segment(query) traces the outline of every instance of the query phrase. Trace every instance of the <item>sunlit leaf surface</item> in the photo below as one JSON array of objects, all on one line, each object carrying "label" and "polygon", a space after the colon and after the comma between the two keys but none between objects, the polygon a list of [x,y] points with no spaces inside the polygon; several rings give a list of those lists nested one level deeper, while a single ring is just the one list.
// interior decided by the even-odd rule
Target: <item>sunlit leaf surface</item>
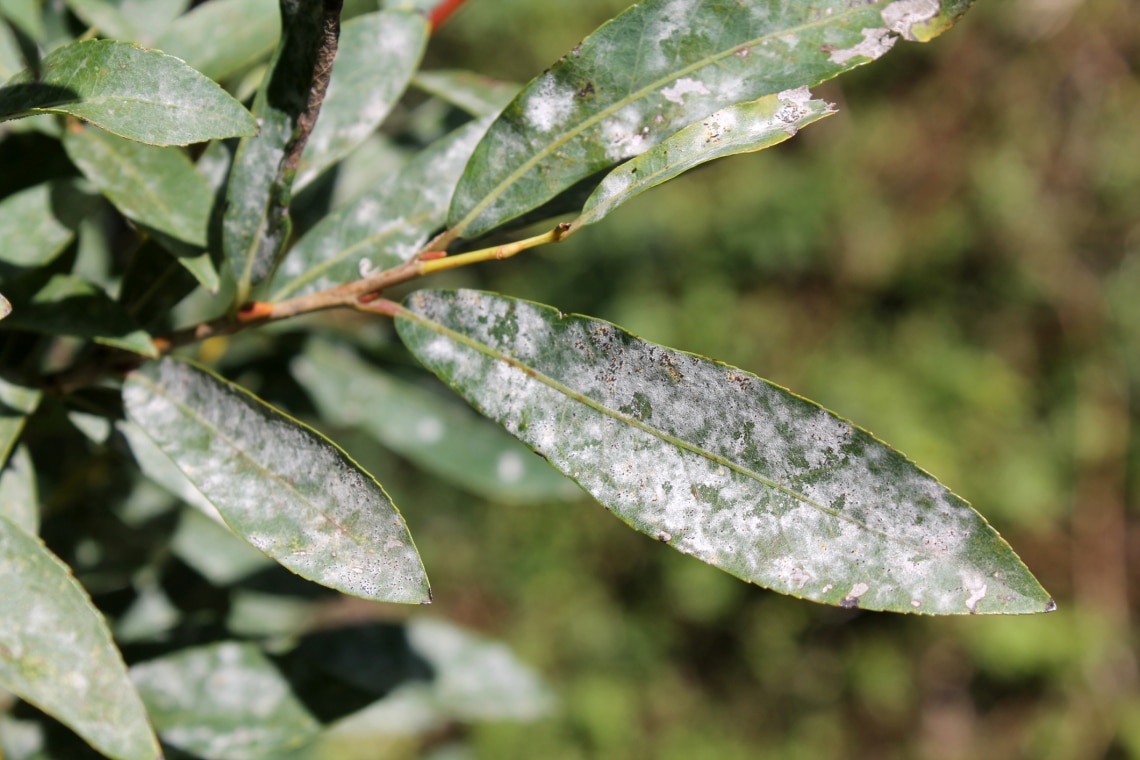
[{"label": "sunlit leaf surface", "polygon": [[730,155],[761,150],[785,141],[803,127],[833,113],[830,103],[811,99],[807,87],[722,109],[621,165],[607,176],[587,200],[580,217],[571,224],[573,229],[596,222],[633,197],[703,163]]},{"label": "sunlit leaf surface", "polygon": [[810,87],[887,52],[899,37],[914,39],[916,26],[928,31],[932,22],[953,17],[934,0],[875,0],[858,3],[836,0],[808,3],[797,0],[645,0],[604,25],[541,76],[530,82],[489,130],[459,184],[449,215],[449,226],[457,236],[473,238],[538,207],[584,179],[644,151],[682,129],[727,106],[806,86]]},{"label": "sunlit leaf surface", "polygon": [[0,121],[40,113],[62,113],[76,116],[120,136],[154,145],[183,145],[212,139],[252,134],[257,128],[252,116],[235,100],[215,83],[176,58],[129,43],[106,40],[87,40],[70,44],[46,55],[35,72],[26,69],[0,87]]},{"label": "sunlit leaf surface", "polygon": [[384,601],[422,603],[430,601],[427,579],[404,520],[380,485],[337,447],[311,429],[277,411],[244,390],[190,364],[167,358],[131,373],[122,392],[128,416],[214,505],[233,529],[260,550],[299,575],[355,596]]},{"label": "sunlit leaf surface", "polygon": [[732,574],[783,593],[846,607],[938,614],[1044,612],[1054,607],[1052,601],[1008,546],[971,507],[889,446],[817,405],[742,370],[643,341],[606,322],[562,314],[549,307],[477,291],[421,291],[412,295],[397,323],[401,338],[418,359],[483,413],[503,425],[634,528]]}]

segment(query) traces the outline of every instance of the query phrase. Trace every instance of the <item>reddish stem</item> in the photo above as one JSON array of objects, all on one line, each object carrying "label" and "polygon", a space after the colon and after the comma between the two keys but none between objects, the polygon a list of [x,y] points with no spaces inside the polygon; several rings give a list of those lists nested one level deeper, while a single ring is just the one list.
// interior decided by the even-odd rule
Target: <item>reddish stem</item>
[{"label": "reddish stem", "polygon": [[462,6],[465,0],[441,0],[430,12],[428,17],[430,25],[433,31],[439,28],[458,8]]}]

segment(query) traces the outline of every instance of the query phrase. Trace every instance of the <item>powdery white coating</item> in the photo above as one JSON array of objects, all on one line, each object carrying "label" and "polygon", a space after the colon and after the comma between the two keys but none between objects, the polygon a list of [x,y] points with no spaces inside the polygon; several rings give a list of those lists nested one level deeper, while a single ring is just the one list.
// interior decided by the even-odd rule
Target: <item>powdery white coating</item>
[{"label": "powdery white coating", "polygon": [[163,716],[161,727],[163,739],[170,744],[204,757],[265,757],[299,743],[319,730],[319,724],[298,701],[276,667],[253,644],[225,642],[180,651],[176,654],[134,666],[130,673],[136,687],[159,716]]},{"label": "powdery white coating", "polygon": [[415,435],[421,441],[427,443],[434,443],[442,440],[445,432],[443,423],[438,418],[430,417],[424,417],[417,422],[415,428]]},{"label": "powdery white coating", "polygon": [[882,10],[881,14],[884,22],[888,28],[900,35],[905,39],[913,41],[917,40],[912,31],[914,25],[928,21],[937,16],[940,10],[939,0],[897,0]]},{"label": "powdery white coating", "polygon": [[829,60],[827,51],[852,45],[851,29],[881,26],[884,0],[869,3],[829,0],[812,3],[741,3],[734,0],[665,0],[637,4],[598,30],[519,94],[476,151],[469,169],[457,187],[447,222],[457,235],[472,238],[537,207],[580,180],[653,147],[681,129],[733,103],[754,100],[812,80],[826,80],[858,62],[856,53]]},{"label": "powdery white coating", "polygon": [[[430,597],[424,572],[403,519],[381,487],[329,441],[218,378],[182,362],[167,358],[132,375],[123,389],[127,413],[221,513],[231,527],[260,550],[299,575],[356,596],[387,601],[426,602]],[[399,546],[389,543],[393,537],[401,542]]]},{"label": "powdery white coating", "polygon": [[141,702],[132,690],[125,666],[103,618],[65,564],[48,551],[41,541],[0,515],[0,639],[0,681],[4,687],[57,718],[106,755],[156,758],[158,749]]},{"label": "powdery white coating", "polygon": [[891,49],[898,38],[887,28],[865,28],[861,30],[863,38],[861,42],[847,49],[835,50],[830,53],[829,61],[843,66],[856,57],[865,57],[871,60],[875,60]]},{"label": "powdery white coating", "polygon": [[674,83],[668,87],[662,89],[661,93],[668,101],[679,104],[684,103],[684,96],[688,94],[698,94],[705,95],[709,94],[709,90],[702,82],[689,78],[685,77],[679,79]]},{"label": "powdery white coating", "polygon": [[536,88],[529,93],[522,107],[529,124],[540,132],[549,132],[561,126],[573,110],[575,94],[575,90],[560,85],[552,75],[547,74],[539,80]]},{"label": "powdery white coating", "polygon": [[993,576],[1012,552],[975,512],[927,474],[870,435],[812,403],[740,370],[638,340],[610,324],[578,317],[564,318],[551,309],[482,292],[418,292],[409,299],[409,308],[439,328],[399,320],[400,335],[419,358],[481,410],[531,446],[633,527],[743,578],[788,593],[837,604],[846,597],[835,588],[855,589],[862,608],[907,610],[915,598],[922,613],[964,613],[965,603],[986,583],[1002,585],[999,601],[1029,611],[1036,583]]},{"label": "powdery white coating", "polygon": [[359,274],[362,260],[377,269],[394,266],[411,258],[427,240],[428,236],[443,224],[455,186],[475,147],[493,119],[488,117],[467,124],[420,153],[393,177],[322,219],[288,252],[279,269],[272,299],[276,301],[329,288],[355,279]]}]

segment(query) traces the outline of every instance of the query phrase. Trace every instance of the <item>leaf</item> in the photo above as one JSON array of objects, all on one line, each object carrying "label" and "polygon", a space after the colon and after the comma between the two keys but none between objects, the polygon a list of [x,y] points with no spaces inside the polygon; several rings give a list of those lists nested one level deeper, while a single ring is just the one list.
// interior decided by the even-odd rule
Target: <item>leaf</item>
[{"label": "leaf", "polygon": [[431,601],[425,572],[402,517],[380,485],[330,441],[234,385],[190,364],[167,358],[131,373],[123,389],[127,414],[221,513],[229,525],[250,543],[300,576],[355,596],[384,601],[420,603]]},{"label": "leaf", "polygon": [[251,115],[218,85],[174,57],[128,43],[105,40],[88,40],[73,43],[51,52],[41,62],[37,72],[25,70],[0,87],[0,121],[42,113],[64,113],[80,118],[122,137],[154,145],[181,145],[255,133],[256,123]]},{"label": "leaf", "polygon": [[800,128],[834,113],[831,105],[821,100],[812,100],[807,87],[722,109],[699,122],[683,129],[671,137],[618,167],[607,176],[588,199],[579,218],[571,223],[571,230],[596,222],[633,197],[703,163],[726,156],[768,148],[792,137]]},{"label": "leaf", "polygon": [[0,602],[0,685],[62,722],[104,755],[121,760],[152,760],[162,754],[148,724],[144,708],[128,678],[126,668],[103,619],[68,568],[37,539],[0,514],[0,577],[5,580]]},{"label": "leaf", "polygon": [[241,760],[274,757],[307,741],[318,733],[321,726],[292,692],[289,684],[269,659],[253,644],[228,641],[182,650],[174,654],[133,666],[131,676],[164,742],[206,760]]},{"label": "leaf", "polygon": [[276,0],[212,0],[194,8],[188,13],[176,19],[156,41],[155,46],[186,61],[189,65],[216,81],[223,81],[269,55],[280,37],[280,17]]},{"label": "leaf", "polygon": [[6,517],[30,535],[38,534],[39,523],[39,509],[34,467],[27,446],[19,445],[8,459],[0,474],[0,516]]},{"label": "leaf", "polygon": [[216,292],[219,285],[219,276],[208,256],[201,256],[207,245],[208,229],[214,202],[213,192],[182,149],[174,147],[161,148],[126,140],[99,129],[69,130],[62,141],[69,157],[121,213],[147,230],[207,289]]},{"label": "leaf", "polygon": [[298,191],[357,147],[379,126],[406,88],[420,62],[428,36],[428,24],[423,14],[401,11],[386,11],[361,15],[343,25],[332,76],[320,115],[302,155],[294,185]]},{"label": "leaf", "polygon": [[293,376],[308,391],[322,418],[335,425],[359,428],[426,471],[494,502],[531,503],[541,500],[574,498],[578,491],[550,467],[496,427],[462,407],[454,405],[423,388],[379,371],[350,353],[323,342],[311,341],[292,365]]},{"label": "leaf", "polygon": [[248,299],[250,287],[271,275],[290,232],[289,203],[295,168],[287,166],[287,159],[296,146],[295,141],[302,130],[301,120],[307,110],[316,69],[318,50],[326,34],[324,4],[305,0],[281,0],[282,34],[267,75],[258,90],[253,109],[259,128],[258,134],[243,139],[238,147],[230,177],[223,226],[223,238],[225,254],[238,285],[236,301],[240,303]]},{"label": "leaf", "polygon": [[463,70],[435,70],[417,72],[412,83],[421,90],[457,107],[477,118],[497,115],[518,93],[521,88],[518,84],[493,79],[477,73]]},{"label": "leaf", "polygon": [[0,462],[7,459],[23,430],[27,417],[37,409],[42,393],[35,388],[18,385],[0,377]]},{"label": "leaf", "polygon": [[1056,606],[1004,541],[970,506],[886,444],[815,404],[739,369],[642,341],[611,324],[498,295],[468,291],[421,291],[412,295],[396,323],[402,340],[421,362],[478,409],[529,445],[632,527],[747,581],[791,595],[846,607],[934,614],[1044,612]]},{"label": "leaf", "polygon": [[278,301],[311,293],[357,279],[367,272],[387,269],[411,259],[443,223],[454,187],[476,144],[490,123],[489,117],[467,124],[423,150],[392,179],[328,215],[295,244],[283,260],[271,301]]},{"label": "leaf", "polygon": [[13,314],[0,323],[0,330],[19,329],[42,334],[92,338],[97,342],[150,357],[159,355],[150,337],[140,329],[121,307],[97,286],[70,275],[55,275],[28,300],[13,303]]},{"label": "leaf", "polygon": [[805,86],[812,86],[885,53],[900,35],[910,38],[913,26],[940,18],[938,0],[874,0],[857,3],[841,0],[806,3],[799,0],[645,0],[601,27],[547,72],[529,83],[489,130],[458,185],[447,223],[455,236],[474,238],[547,202],[577,182],[640,153],[724,107]]},{"label": "leaf", "polygon": [[188,0],[67,0],[69,7],[85,23],[97,29],[101,36],[136,42],[149,45],[154,42],[157,35],[185,10]]},{"label": "leaf", "polygon": [[42,266],[50,262],[72,242],[79,224],[98,204],[98,196],[89,193],[75,180],[55,180],[33,186],[0,200],[0,239],[5,242],[0,248],[0,280],[21,270]]}]

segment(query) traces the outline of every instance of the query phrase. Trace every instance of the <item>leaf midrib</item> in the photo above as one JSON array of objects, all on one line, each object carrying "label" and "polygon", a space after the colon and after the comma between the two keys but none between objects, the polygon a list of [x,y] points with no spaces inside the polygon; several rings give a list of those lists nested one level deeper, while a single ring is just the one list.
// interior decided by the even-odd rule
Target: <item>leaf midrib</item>
[{"label": "leaf midrib", "polygon": [[505,189],[514,184],[533,168],[564,144],[577,137],[599,122],[628,105],[642,99],[659,88],[688,74],[715,63],[743,48],[750,49],[777,37],[829,25],[882,4],[883,0],[876,0],[873,6],[850,8],[842,13],[796,26],[770,32],[697,61],[682,69],[675,71],[628,95],[584,120],[526,160],[488,193],[453,229],[456,235],[462,235],[466,228],[501,197]]},{"label": "leaf midrib", "polygon": [[[210,431],[215,439],[220,439],[230,446],[237,455],[249,463],[262,474],[275,481],[285,490],[295,495],[298,500],[322,517],[339,532],[364,550],[369,551],[369,547],[309,498],[301,493],[290,483],[249,456],[245,449],[239,446],[237,441],[197,414],[193,408],[165,392],[161,385],[144,375],[135,372],[133,380],[150,388],[154,394],[164,399],[193,421]],[[140,426],[146,433],[146,427]],[[195,482],[195,488],[201,490]],[[389,506],[394,508],[390,501]],[[262,403],[254,397],[258,403]]]},{"label": "leaf midrib", "polygon": [[497,352],[487,345],[402,307],[400,315],[473,349],[495,360],[501,361],[521,371],[527,376],[539,381],[556,391],[604,415],[648,433],[666,443],[698,455],[758,482],[762,485],[776,490],[804,504],[891,542],[905,546],[929,556],[936,554],[930,547],[913,544],[898,537],[874,528],[839,511],[813,501],[805,495],[722,456],[698,447],[673,435],[607,407],[591,398],[577,392],[555,379],[513,358]]}]

